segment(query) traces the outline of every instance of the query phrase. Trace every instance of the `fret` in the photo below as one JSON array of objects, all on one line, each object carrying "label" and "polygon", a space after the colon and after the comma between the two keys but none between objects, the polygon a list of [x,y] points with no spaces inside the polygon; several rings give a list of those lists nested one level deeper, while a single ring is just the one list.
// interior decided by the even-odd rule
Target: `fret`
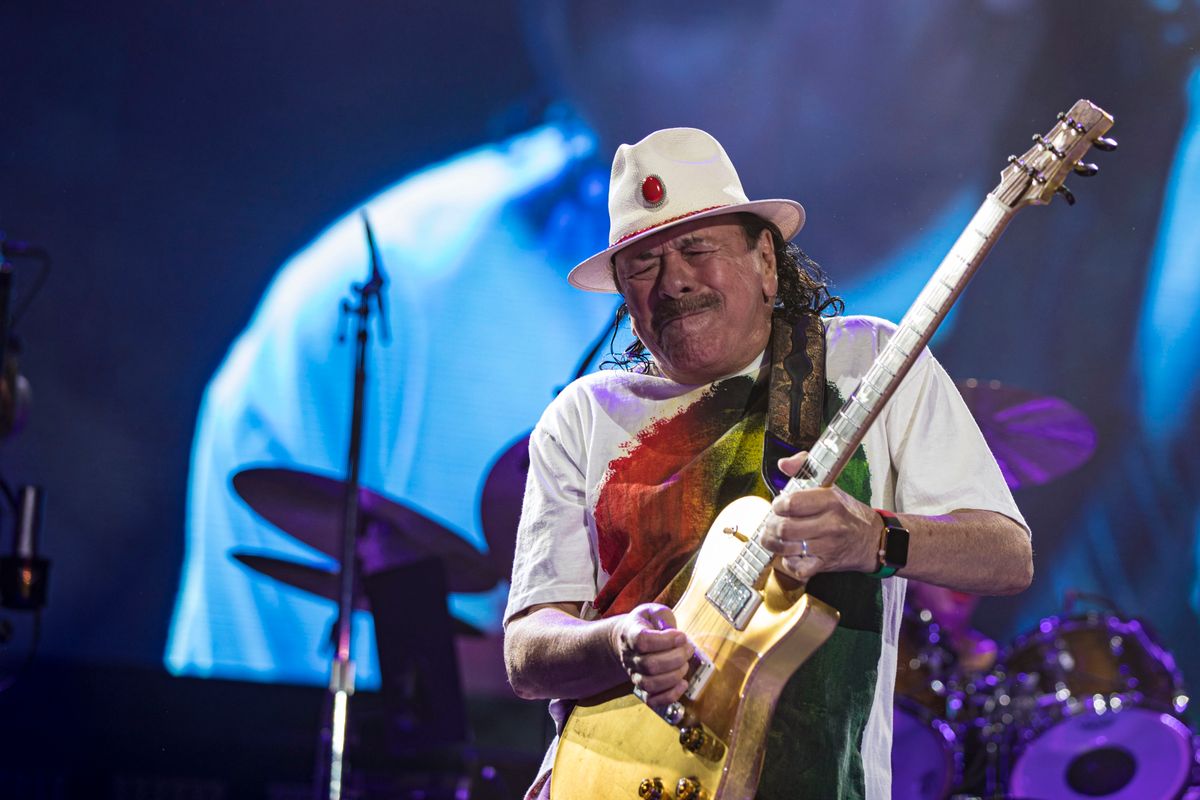
[{"label": "fret", "polygon": [[898,342],[897,346],[907,355],[911,354],[919,343],[920,338],[920,334],[911,327],[903,326],[896,333],[891,340]]},{"label": "fret", "polygon": [[913,306],[901,321],[900,327],[907,327],[919,329],[924,329],[928,327],[936,317],[936,314],[922,306]]},{"label": "fret", "polygon": [[959,281],[940,271],[934,274],[933,280],[936,282],[950,293],[951,293],[958,288]]},{"label": "fret", "polygon": [[[978,254],[978,248],[962,248],[969,252],[962,252],[957,248],[953,249],[950,254],[962,264],[964,268],[969,268]],[[961,275],[960,271],[958,274]]]},{"label": "fret", "polygon": [[823,433],[809,453],[808,458],[809,462],[816,465],[823,470],[827,470],[829,467],[835,452],[826,442],[827,436]]},{"label": "fret", "polygon": [[950,290],[940,284],[931,283],[925,291],[918,297],[918,301],[932,310],[938,311],[944,302],[950,297]]},{"label": "fret", "polygon": [[908,354],[902,351],[894,336],[880,353],[878,358],[885,372],[887,372],[889,381],[899,371],[907,357]]},{"label": "fret", "polygon": [[753,540],[749,540],[737,558],[744,560],[748,569],[756,575],[756,580],[772,561],[773,554]]},{"label": "fret", "polygon": [[858,387],[852,395],[864,408],[871,409],[882,395],[882,388],[875,384],[870,373],[862,378]]},{"label": "fret", "polygon": [[849,436],[853,436],[865,416],[865,412],[862,408],[860,404],[847,402],[838,413],[838,416],[844,420],[844,425],[849,428]]},{"label": "fret", "polygon": [[[839,411],[830,422],[826,429],[831,435],[836,437],[841,444],[847,441],[854,435],[854,427],[850,422],[848,418]],[[848,425],[850,430],[845,430]]]},{"label": "fret", "polygon": [[730,564],[728,568],[740,583],[747,587],[752,587],[757,581],[757,574],[751,569],[739,558],[735,558]]},{"label": "fret", "polygon": [[850,399],[839,413],[844,413],[855,428],[859,427],[869,414],[870,410],[863,402],[858,392],[852,394]]},{"label": "fret", "polygon": [[896,374],[896,369],[886,362],[889,360],[883,357],[887,351],[886,347],[881,353],[873,368],[873,372],[877,368],[879,372],[886,373],[886,379],[884,385],[886,389],[887,385]]}]

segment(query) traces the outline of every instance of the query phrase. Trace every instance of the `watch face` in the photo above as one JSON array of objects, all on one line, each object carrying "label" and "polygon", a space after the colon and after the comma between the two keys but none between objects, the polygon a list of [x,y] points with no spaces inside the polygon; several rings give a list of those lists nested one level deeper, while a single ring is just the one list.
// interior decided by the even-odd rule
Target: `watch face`
[{"label": "watch face", "polygon": [[906,566],[909,546],[909,531],[902,527],[894,527],[889,524],[884,546],[884,563],[889,566],[898,567]]}]

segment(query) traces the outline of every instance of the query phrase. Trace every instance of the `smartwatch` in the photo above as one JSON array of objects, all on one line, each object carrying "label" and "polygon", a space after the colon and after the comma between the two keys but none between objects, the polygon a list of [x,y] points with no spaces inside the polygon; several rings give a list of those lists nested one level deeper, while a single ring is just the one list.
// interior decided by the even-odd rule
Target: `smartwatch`
[{"label": "smartwatch", "polygon": [[883,526],[878,553],[878,568],[868,575],[872,577],[881,578],[890,577],[907,564],[910,534],[894,513],[880,509],[874,509],[883,521]]}]

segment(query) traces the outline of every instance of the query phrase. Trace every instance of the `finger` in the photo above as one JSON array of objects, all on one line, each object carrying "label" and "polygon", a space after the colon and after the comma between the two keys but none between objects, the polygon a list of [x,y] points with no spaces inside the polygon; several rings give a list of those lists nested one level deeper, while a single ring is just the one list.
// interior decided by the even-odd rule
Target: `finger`
[{"label": "finger", "polygon": [[803,538],[793,539],[781,539],[773,537],[768,540],[765,536],[762,543],[764,548],[779,556],[786,556],[807,557],[813,554],[811,541]]},{"label": "finger", "polygon": [[686,670],[691,659],[692,652],[690,647],[680,647],[664,652],[646,655],[634,655],[631,660],[632,670],[645,675],[655,675],[666,674],[678,670]]},{"label": "finger", "polygon": [[768,519],[760,543],[767,549],[775,553],[792,554],[804,554],[806,547],[810,552],[815,544],[826,537],[826,531],[813,520],[774,516]]},{"label": "finger", "polygon": [[808,451],[801,451],[793,455],[779,459],[777,463],[779,469],[789,476],[795,476],[803,464],[807,459]]},{"label": "finger", "polygon": [[772,502],[772,512],[781,517],[802,518],[817,516],[828,511],[832,494],[826,489],[819,488],[802,490],[779,495]]},{"label": "finger", "polygon": [[642,613],[644,619],[651,623],[651,627],[660,630],[672,629],[677,627],[675,618],[671,608],[664,605],[650,603],[652,604],[644,604]]},{"label": "finger", "polygon": [[667,690],[650,694],[648,693],[645,700],[646,703],[653,708],[660,709],[669,705],[682,697],[687,689],[687,684],[683,681],[678,681]]},{"label": "finger", "polygon": [[629,648],[633,653],[642,655],[662,652],[686,646],[687,640],[686,634],[679,630],[673,629],[660,631],[647,629],[642,629],[635,634],[629,643]]},{"label": "finger", "polygon": [[686,682],[686,669],[680,668],[666,673],[655,675],[649,675],[642,673],[636,673],[631,676],[632,683],[646,693],[651,694],[670,690],[680,682]]},{"label": "finger", "polygon": [[811,555],[807,557],[793,556],[784,556],[779,559],[779,565],[783,572],[801,581],[807,581],[821,571],[821,559]]}]

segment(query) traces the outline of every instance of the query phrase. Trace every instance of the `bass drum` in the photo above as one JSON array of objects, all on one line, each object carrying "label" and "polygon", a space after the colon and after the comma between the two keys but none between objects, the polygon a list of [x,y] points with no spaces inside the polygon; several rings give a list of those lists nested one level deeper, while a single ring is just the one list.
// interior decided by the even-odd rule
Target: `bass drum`
[{"label": "bass drum", "polygon": [[953,674],[956,659],[952,650],[942,641],[941,630],[928,611],[906,608],[900,631],[898,647],[893,729],[892,766],[892,794],[893,798],[936,799],[947,797],[960,780],[962,756],[958,730],[952,722],[962,709],[962,694],[956,690]]},{"label": "bass drum", "polygon": [[1139,620],[1092,614],[1084,617],[1044,619],[1036,630],[1019,638],[1003,660],[1013,707],[1025,710],[1016,720],[1007,788],[1012,796],[1061,800],[1153,800],[1179,797],[1189,785],[1194,762],[1193,734],[1175,715],[1184,711],[1187,701],[1173,657],[1156,643]]},{"label": "bass drum", "polygon": [[1055,710],[1056,722],[1026,745],[1015,761],[1008,785],[1011,796],[1049,800],[1170,800],[1181,796],[1190,783],[1194,755],[1190,730],[1174,716],[1145,708],[1103,705],[1081,705]]}]

